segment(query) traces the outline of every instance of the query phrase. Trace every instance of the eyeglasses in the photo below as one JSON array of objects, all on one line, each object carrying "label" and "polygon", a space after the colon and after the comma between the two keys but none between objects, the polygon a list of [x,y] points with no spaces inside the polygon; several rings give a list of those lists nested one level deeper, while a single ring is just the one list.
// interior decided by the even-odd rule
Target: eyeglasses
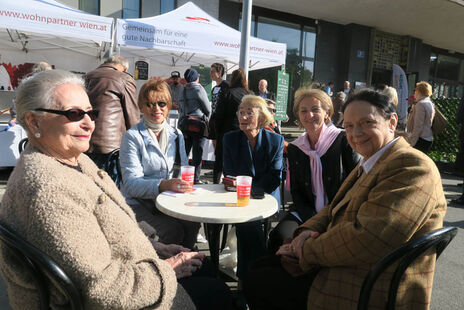
[{"label": "eyeglasses", "polygon": [[268,108],[268,111],[271,113],[276,113],[276,109]]},{"label": "eyeglasses", "polygon": [[255,113],[251,111],[238,111],[237,114],[238,117],[245,117],[250,118],[256,115],[255,114]]},{"label": "eyeglasses", "polygon": [[155,108],[156,105],[158,105],[158,107],[163,108],[167,106],[167,103],[162,101],[158,101],[160,102],[147,102],[145,103],[147,107],[151,109]]},{"label": "eyeglasses", "polygon": [[92,121],[94,121],[97,119],[99,112],[98,110],[93,110],[85,111],[76,108],[63,111],[63,110],[46,109],[42,108],[38,108],[34,111],[39,111],[56,114],[60,115],[64,115],[68,120],[72,122],[76,122],[82,120],[86,114],[89,116]]}]

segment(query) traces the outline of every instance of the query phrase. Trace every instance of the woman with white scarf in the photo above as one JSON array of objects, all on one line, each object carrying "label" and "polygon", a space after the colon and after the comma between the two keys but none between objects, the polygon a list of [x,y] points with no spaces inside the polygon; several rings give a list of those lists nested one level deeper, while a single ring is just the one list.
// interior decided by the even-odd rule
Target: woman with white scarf
[{"label": "woman with white scarf", "polygon": [[156,229],[160,242],[167,244],[178,244],[190,249],[194,247],[200,224],[173,218],[160,212],[155,205],[155,201],[158,194],[164,191],[185,192],[191,189],[189,184],[173,175],[176,156],[180,158],[180,165],[187,165],[188,160],[185,151],[184,141],[182,133],[168,124],[166,118],[172,105],[169,87],[163,79],[156,78],[148,81],[141,88],[138,99],[138,105],[143,115],[142,119],[139,123],[124,134],[120,149],[120,162],[123,182],[121,186],[121,190],[127,202],[133,209],[139,222],[145,221]]},{"label": "woman with white scarf", "polygon": [[331,117],[334,111],[331,99],[325,92],[317,89],[299,89],[295,94],[293,112],[301,127],[305,128],[305,133],[297,139],[289,144],[287,150],[288,157],[287,184],[290,188],[293,201],[289,211],[270,234],[268,247],[273,254],[285,240],[293,237],[293,233],[296,228],[318,212],[333,199],[343,181],[360,160],[359,155],[352,150],[348,143],[344,130],[331,125]]}]

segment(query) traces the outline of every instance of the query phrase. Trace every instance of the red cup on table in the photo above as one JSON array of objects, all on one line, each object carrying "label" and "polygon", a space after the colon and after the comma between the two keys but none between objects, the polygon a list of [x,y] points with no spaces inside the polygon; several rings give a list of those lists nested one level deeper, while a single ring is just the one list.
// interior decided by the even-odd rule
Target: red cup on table
[{"label": "red cup on table", "polygon": [[252,181],[252,177],[248,176],[237,176],[236,179],[237,202],[237,206],[241,207],[242,206],[247,206],[249,203],[250,198]]},{"label": "red cup on table", "polygon": [[194,177],[195,167],[193,166],[181,166],[181,171],[180,169],[181,175],[181,179],[189,183],[190,187],[193,187],[194,181]]}]

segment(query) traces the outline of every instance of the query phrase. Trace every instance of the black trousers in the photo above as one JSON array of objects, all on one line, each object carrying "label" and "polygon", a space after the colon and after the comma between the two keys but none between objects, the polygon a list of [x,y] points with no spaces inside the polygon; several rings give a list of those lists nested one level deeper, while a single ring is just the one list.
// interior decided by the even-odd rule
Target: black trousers
[{"label": "black trousers", "polygon": [[217,279],[214,277],[212,267],[209,261],[205,260],[201,269],[196,272],[192,276],[180,279],[178,281],[187,292],[198,310],[215,310],[219,309],[230,310],[234,309],[233,306],[233,299],[229,288],[223,280]]},{"label": "black trousers", "polygon": [[243,279],[243,292],[250,310],[306,310],[307,304],[307,298],[309,290],[316,273],[310,273],[295,277],[291,276],[288,272],[283,269],[280,263],[280,257],[275,255],[262,258],[256,261],[253,265],[250,271]]},{"label": "black trousers", "polygon": [[414,148],[415,148],[421,151],[426,154],[427,153],[429,152],[432,146],[433,141],[428,141],[421,138],[420,137],[414,146]]},{"label": "black trousers", "polygon": [[202,159],[206,141],[207,139],[203,137],[196,137],[192,136],[187,133],[184,133],[184,137],[186,153],[187,157],[189,156],[191,149],[192,151],[192,163],[195,168],[194,182],[198,182],[200,179],[202,163]]},{"label": "black trousers", "polygon": [[215,184],[219,184],[220,182],[221,177],[223,168],[223,142],[222,144],[223,135],[219,134],[217,137],[215,151],[215,160],[213,168],[213,183]]},{"label": "black trousers", "polygon": [[290,213],[287,213],[280,221],[274,229],[270,232],[268,242],[268,249],[269,253],[274,254],[284,242],[284,241],[289,238],[293,239],[293,235],[294,231],[303,223]]}]

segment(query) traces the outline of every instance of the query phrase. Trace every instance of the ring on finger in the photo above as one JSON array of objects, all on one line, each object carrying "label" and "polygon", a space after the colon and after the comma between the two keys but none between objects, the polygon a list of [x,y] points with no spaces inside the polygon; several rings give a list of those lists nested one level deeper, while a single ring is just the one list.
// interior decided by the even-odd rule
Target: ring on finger
[{"label": "ring on finger", "polygon": [[178,190],[179,189],[181,189],[181,184],[179,182],[177,185]]}]

